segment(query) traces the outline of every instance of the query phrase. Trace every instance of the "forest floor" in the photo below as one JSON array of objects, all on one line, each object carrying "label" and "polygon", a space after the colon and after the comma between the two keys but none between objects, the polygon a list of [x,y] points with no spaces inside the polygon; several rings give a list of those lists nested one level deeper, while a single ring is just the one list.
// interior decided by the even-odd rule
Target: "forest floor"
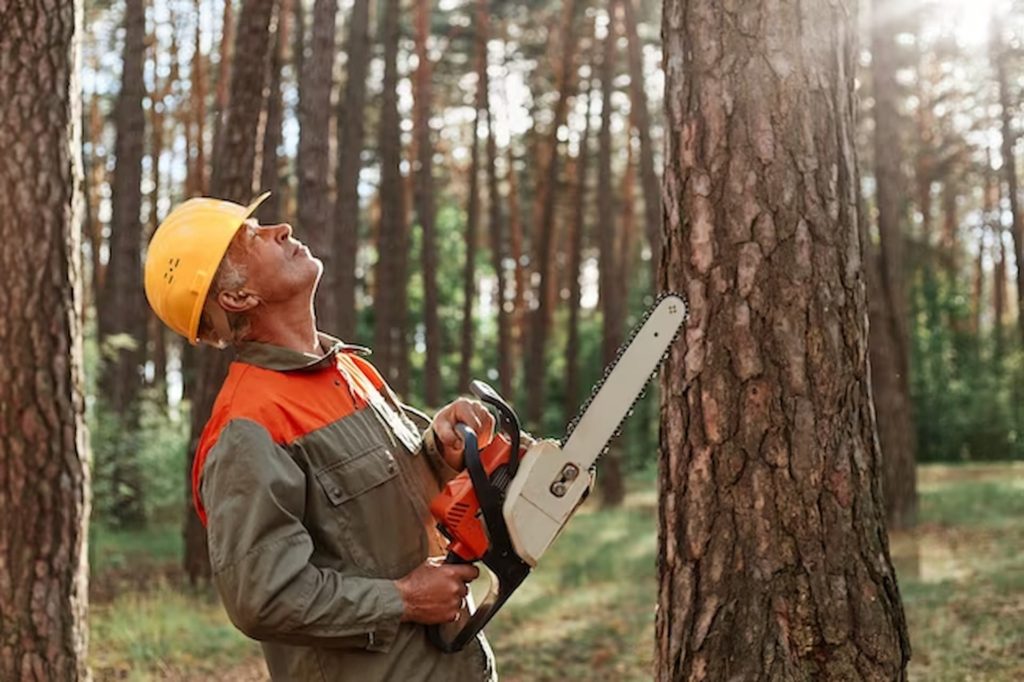
[{"label": "forest floor", "polygon": [[[920,523],[912,533],[893,534],[891,548],[909,624],[913,650],[911,680],[1024,680],[1024,463],[919,466]],[[487,629],[504,682],[559,680],[651,680],[656,592],[656,494],[652,476],[634,478],[625,506],[615,510],[600,510],[590,502],[571,523],[542,564]],[[211,592],[183,588],[177,558],[181,544],[177,528],[169,526],[135,534],[94,532],[90,552],[92,565],[90,662],[97,680],[161,680],[239,682],[267,679],[258,646],[234,631]]]}]

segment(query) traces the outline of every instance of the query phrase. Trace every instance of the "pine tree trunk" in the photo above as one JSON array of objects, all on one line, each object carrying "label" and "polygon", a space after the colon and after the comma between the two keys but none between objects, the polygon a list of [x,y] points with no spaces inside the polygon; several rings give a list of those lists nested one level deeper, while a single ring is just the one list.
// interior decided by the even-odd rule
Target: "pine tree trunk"
[{"label": "pine tree trunk", "polygon": [[191,76],[192,84],[190,95],[192,122],[195,126],[193,145],[195,149],[195,160],[189,160],[193,183],[187,194],[191,196],[201,196],[207,193],[206,155],[206,145],[205,141],[206,129],[206,90],[208,57],[202,51],[200,11],[201,7],[201,0],[196,0],[196,13],[195,42]]},{"label": "pine tree trunk", "polygon": [[498,362],[499,384],[502,395],[512,399],[514,366],[512,353],[511,326],[512,319],[510,311],[511,301],[508,297],[508,273],[505,263],[508,250],[504,216],[497,172],[497,146],[493,107],[489,93],[489,78],[484,86],[485,94],[484,108],[488,127],[487,148],[487,167],[489,227],[492,261],[495,272],[497,293],[496,299],[498,332]]},{"label": "pine tree trunk", "polygon": [[874,149],[878,218],[879,244],[877,249],[865,238],[865,263],[870,321],[869,343],[872,387],[883,466],[883,484],[888,524],[891,529],[909,528],[915,524],[917,507],[916,474],[916,437],[910,393],[910,355],[907,300],[903,278],[904,266],[901,204],[905,193],[906,182],[903,176],[899,113],[897,107],[900,87],[896,80],[894,19],[893,0],[874,0],[871,38],[875,128]]},{"label": "pine tree trunk", "polygon": [[[271,41],[269,28],[274,3],[263,0],[244,0],[239,15],[234,53],[241,56],[232,67],[230,88],[220,139],[223,152],[215,157],[211,182],[211,194],[219,198],[245,203],[252,199],[255,176],[255,156],[260,144],[257,133],[269,63]],[[205,532],[192,508],[190,473],[196,447],[230,363],[230,353],[205,346],[198,351],[198,375],[190,396],[192,404],[190,445],[185,474],[186,490],[185,552],[184,567],[192,582],[210,577]]]},{"label": "pine tree trunk", "polygon": [[89,515],[89,480],[82,383],[81,274],[81,230],[80,84],[77,71],[80,9],[76,2],[55,3],[24,0],[8,10],[0,36],[0,149],[5,150],[0,170],[0,340],[0,543],[0,680],[88,680],[86,523]]},{"label": "pine tree trunk", "polygon": [[316,297],[319,327],[332,334],[336,334],[335,307],[333,299],[332,237],[330,233],[331,205],[329,193],[331,100],[332,79],[335,43],[337,0],[316,0],[313,8],[310,55],[304,62],[300,82],[299,123],[300,127],[299,154],[302,160],[297,169],[298,182],[297,197],[297,228],[300,238],[308,242],[314,253],[324,262],[324,272]]},{"label": "pine tree trunk", "polygon": [[370,54],[369,17],[369,0],[355,0],[351,14],[347,52],[347,79],[343,97],[339,99],[337,120],[338,158],[337,177],[337,200],[335,206],[335,240],[333,250],[335,258],[336,295],[338,332],[344,339],[353,339],[356,333],[356,258],[359,242],[359,213],[358,186],[365,133],[364,118],[366,95],[366,77]]},{"label": "pine tree trunk", "polygon": [[534,222],[535,226],[533,250],[536,270],[540,275],[540,283],[536,294],[537,308],[533,311],[529,350],[526,359],[524,387],[527,393],[527,421],[536,427],[541,425],[546,393],[546,358],[549,331],[555,299],[555,278],[553,272],[553,246],[556,242],[554,225],[556,186],[559,173],[558,130],[565,123],[569,101],[573,94],[577,40],[573,34],[577,4],[574,0],[565,0],[562,9],[562,22],[560,34],[561,53],[556,66],[558,99],[554,108],[552,125],[536,178]]},{"label": "pine tree trunk", "polygon": [[673,348],[662,376],[659,550],[660,593],[656,622],[658,680],[905,680],[909,648],[906,625],[887,544],[881,488],[881,468],[868,380],[866,314],[858,214],[858,177],[854,147],[855,4],[781,2],[770,6],[751,3],[727,9],[716,0],[666,0],[663,8],[666,75],[666,239],[658,280],[668,290],[686,291],[693,310],[683,339]]},{"label": "pine tree trunk", "polygon": [[1013,115],[1010,97],[1006,64],[1007,48],[1002,44],[999,27],[994,24],[992,32],[992,60],[995,66],[1001,113],[1001,120],[1003,171],[1012,218],[1011,236],[1013,240],[1017,276],[1018,328],[1024,339],[1024,269],[1021,265],[1024,261],[1024,219],[1021,215],[1021,208],[1019,204],[1016,159],[1014,152],[1016,137],[1013,131]]},{"label": "pine tree trunk", "polygon": [[660,261],[662,221],[662,206],[659,182],[655,169],[653,145],[650,133],[651,123],[644,86],[642,49],[637,32],[637,23],[633,4],[635,0],[622,0],[620,4],[623,10],[624,26],[628,47],[628,59],[630,78],[631,117],[640,142],[640,170],[645,212],[645,231],[652,256],[651,264],[652,282],[656,279],[656,266]]},{"label": "pine tree trunk", "polygon": [[283,141],[283,133],[282,129],[284,114],[282,72],[287,60],[289,33],[289,23],[292,17],[292,0],[280,0],[276,9],[276,26],[274,32],[272,57],[270,62],[269,87],[266,102],[266,112],[261,160],[259,190],[272,193],[257,210],[257,217],[261,224],[275,224],[285,221],[281,179],[281,159],[277,151]]},{"label": "pine tree trunk", "polygon": [[378,259],[376,268],[375,313],[375,356],[378,368],[389,383],[401,394],[405,394],[408,362],[406,336],[408,236],[405,221],[406,209],[400,169],[401,155],[401,139],[397,95],[397,55],[400,36],[399,27],[400,4],[398,0],[385,0],[381,24],[381,41],[384,47],[384,73],[379,141],[381,172],[380,192],[381,196]]},{"label": "pine tree trunk", "polygon": [[518,172],[516,168],[511,140],[507,152],[509,195],[508,199],[509,211],[509,247],[514,269],[513,274],[514,290],[512,304],[511,338],[512,352],[510,363],[514,366],[518,366],[528,334],[527,323],[528,319],[525,300],[527,273],[523,262],[524,254],[524,241],[520,202]]},{"label": "pine tree trunk", "polygon": [[415,77],[414,132],[418,164],[414,178],[414,194],[417,216],[421,229],[421,257],[424,294],[424,321],[426,341],[426,354],[424,370],[424,382],[426,406],[435,407],[442,405],[440,368],[441,344],[437,274],[437,257],[433,168],[434,145],[429,124],[432,107],[432,63],[427,51],[427,43],[430,33],[430,0],[416,0],[416,50],[418,65]]},{"label": "pine tree trunk", "polygon": [[231,63],[233,54],[232,50],[235,37],[234,0],[224,0],[224,8],[221,25],[221,32],[219,48],[219,59],[217,73],[213,142],[214,158],[220,156],[222,150],[221,145],[221,139],[223,124],[227,115],[227,108],[229,101],[229,85],[231,77]]},{"label": "pine tree trunk", "polygon": [[480,200],[479,179],[480,156],[479,145],[479,130],[480,116],[486,97],[487,37],[486,3],[482,0],[476,0],[475,58],[477,81],[474,103],[474,115],[471,127],[471,142],[465,246],[466,258],[463,271],[463,300],[460,342],[460,361],[457,388],[459,392],[469,391],[471,364],[474,353],[473,337],[474,327],[473,311],[476,300],[476,271],[475,266],[479,227]]},{"label": "pine tree trunk", "polygon": [[[598,184],[598,237],[600,266],[599,275],[599,293],[602,316],[602,360],[605,367],[612,362],[623,340],[625,310],[622,304],[622,269],[619,261],[622,255],[619,251],[618,228],[616,224],[611,162],[612,151],[611,130],[611,118],[613,83],[616,53],[615,44],[617,37],[612,20],[604,40],[600,76],[602,87],[602,104],[601,127],[599,131]],[[603,506],[615,506],[621,503],[625,494],[621,465],[620,443],[612,443],[611,450],[601,459],[601,471],[598,481]],[[609,18],[614,17],[616,0],[609,0],[607,8]]]},{"label": "pine tree trunk", "polygon": [[141,190],[144,137],[146,131],[143,100],[146,93],[143,78],[145,55],[145,8],[143,0],[128,0],[125,4],[124,24],[125,28],[121,91],[118,97],[114,117],[117,132],[111,202],[110,251],[106,281],[98,309],[99,334],[102,358],[98,385],[101,399],[109,418],[115,420],[123,437],[117,439],[115,450],[111,456],[110,479],[112,521],[120,525],[138,528],[145,522],[141,473],[136,456],[139,421],[139,395],[143,384],[142,366],[145,357],[147,316],[142,283],[141,253],[143,241],[141,217],[142,194]]},{"label": "pine tree trunk", "polygon": [[582,400],[580,389],[579,364],[579,319],[581,303],[581,274],[583,245],[586,226],[587,186],[587,173],[589,162],[589,148],[592,80],[588,80],[583,96],[586,103],[583,128],[576,164],[576,184],[569,244],[570,270],[568,337],[566,359],[566,390],[564,408],[564,417],[567,424],[574,416]]}]

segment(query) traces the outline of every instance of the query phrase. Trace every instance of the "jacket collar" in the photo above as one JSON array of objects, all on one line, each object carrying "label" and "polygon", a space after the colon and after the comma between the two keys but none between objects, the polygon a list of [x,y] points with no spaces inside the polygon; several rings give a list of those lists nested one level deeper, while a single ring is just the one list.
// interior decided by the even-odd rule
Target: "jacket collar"
[{"label": "jacket collar", "polygon": [[236,347],[236,359],[241,362],[276,371],[302,371],[319,369],[333,364],[334,357],[339,353],[353,353],[365,356],[373,352],[368,348],[358,345],[345,343],[336,338],[322,332],[318,332],[318,339],[321,350],[319,353],[306,353],[265,343],[253,342],[243,342]]}]

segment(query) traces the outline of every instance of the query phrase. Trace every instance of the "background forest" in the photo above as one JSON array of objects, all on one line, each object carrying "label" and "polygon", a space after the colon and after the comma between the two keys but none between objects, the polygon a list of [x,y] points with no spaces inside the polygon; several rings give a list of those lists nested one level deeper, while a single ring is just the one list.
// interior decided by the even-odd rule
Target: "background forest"
[{"label": "background forest", "polygon": [[[81,79],[85,212],[82,234],[85,289],[86,407],[92,456],[90,533],[91,663],[99,679],[261,679],[262,664],[255,646],[231,629],[209,589],[204,537],[190,508],[186,471],[225,368],[224,356],[184,344],[152,315],[143,296],[141,257],[150,234],[176,203],[206,194],[246,202],[264,190],[274,192],[258,213],[262,223],[288,222],[327,266],[317,302],[321,330],[374,349],[373,360],[410,405],[435,409],[465,391],[471,378],[484,378],[504,394],[535,433],[559,438],[627,333],[657,296],[666,134],[661,3],[649,1],[337,0],[86,0]],[[869,345],[893,552],[915,648],[910,673],[920,679],[1011,679],[1024,671],[1024,563],[997,538],[1024,539],[1020,490],[1024,450],[1024,212],[1018,188],[1024,64],[1024,4],[1001,0],[876,0],[860,6],[856,130],[871,336]],[[653,384],[600,468],[600,491],[537,579],[495,624],[491,638],[508,679],[646,679],[651,665],[659,395]],[[557,627],[536,610],[546,600]]]}]

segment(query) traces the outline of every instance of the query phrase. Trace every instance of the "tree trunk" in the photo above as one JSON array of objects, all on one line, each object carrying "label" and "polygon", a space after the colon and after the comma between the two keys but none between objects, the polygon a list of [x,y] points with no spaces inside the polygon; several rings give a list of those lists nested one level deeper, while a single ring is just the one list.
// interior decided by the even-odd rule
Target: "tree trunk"
[{"label": "tree trunk", "polygon": [[221,26],[221,37],[217,75],[213,143],[214,155],[216,159],[221,154],[221,136],[224,121],[227,115],[227,111],[231,73],[230,68],[233,54],[232,49],[235,39],[234,0],[224,0],[224,8]]},{"label": "tree trunk", "polygon": [[517,173],[511,140],[507,152],[509,195],[508,199],[509,211],[509,247],[514,269],[513,274],[514,289],[511,318],[512,355],[510,362],[514,368],[522,356],[527,335],[527,315],[525,298],[527,274],[524,262],[524,241],[520,202],[518,174]]},{"label": "tree trunk", "polygon": [[145,48],[145,8],[143,0],[128,0],[125,4],[124,24],[125,28],[121,92],[118,97],[114,117],[117,132],[115,148],[116,161],[111,195],[110,251],[106,281],[98,309],[99,334],[102,357],[98,387],[108,418],[115,420],[123,437],[117,439],[115,450],[111,455],[110,480],[112,521],[120,525],[139,528],[145,521],[141,475],[136,455],[139,420],[139,395],[143,384],[142,365],[145,357],[147,316],[143,290],[140,254],[142,249],[141,190],[145,119],[143,108]]},{"label": "tree trunk", "polygon": [[651,251],[652,258],[651,263],[652,281],[656,291],[656,269],[660,259],[662,220],[662,206],[659,182],[655,169],[653,146],[650,133],[651,122],[647,106],[647,98],[644,86],[642,49],[637,32],[637,23],[633,4],[635,0],[622,0],[620,4],[623,10],[624,26],[627,39],[630,81],[631,117],[640,142],[640,169],[646,221],[645,231]]},{"label": "tree trunk", "polygon": [[909,528],[915,524],[917,507],[916,474],[916,438],[910,394],[910,354],[907,299],[905,291],[902,222],[904,216],[901,208],[906,182],[901,171],[903,160],[900,138],[900,116],[897,106],[900,87],[896,79],[894,19],[898,17],[891,0],[874,0],[871,39],[875,129],[874,146],[879,242],[877,250],[865,237],[865,263],[870,321],[869,343],[872,387],[883,466],[883,490],[889,527],[893,529]]},{"label": "tree trunk", "polygon": [[335,44],[337,0],[316,0],[313,8],[310,55],[304,62],[300,83],[299,122],[300,127],[299,152],[302,164],[298,166],[297,217],[299,236],[308,242],[312,250],[324,262],[324,273],[316,295],[316,306],[319,326],[333,335],[337,333],[333,295],[332,241],[330,231],[331,205],[329,193],[331,100],[332,79]]},{"label": "tree trunk", "polygon": [[547,148],[540,153],[541,160],[536,178],[533,251],[536,270],[540,275],[540,283],[536,294],[537,306],[534,311],[530,339],[530,347],[526,359],[524,386],[527,392],[527,421],[535,427],[541,426],[545,400],[546,356],[549,330],[554,304],[555,279],[552,270],[552,247],[556,243],[554,222],[556,187],[558,176],[558,130],[565,122],[574,85],[575,61],[577,42],[573,32],[577,3],[573,0],[564,0],[560,38],[561,55],[556,68],[558,99],[555,105],[552,124],[547,143]]},{"label": "tree trunk", "polygon": [[[232,67],[230,90],[220,140],[223,152],[215,157],[211,182],[211,194],[217,197],[242,203],[250,201],[253,193],[256,151],[259,147],[258,130],[272,42],[269,30],[274,3],[263,0],[243,0],[239,16],[234,54],[243,56]],[[192,582],[210,577],[205,532],[192,508],[190,472],[197,444],[227,371],[231,353],[204,346],[198,353],[198,376],[190,396],[192,404],[190,445],[185,474],[186,488],[185,554],[184,567]]]},{"label": "tree trunk", "polygon": [[[600,75],[602,90],[601,126],[599,131],[598,194],[599,294],[602,317],[602,360],[605,367],[613,361],[623,340],[625,310],[622,304],[622,272],[617,234],[612,177],[611,104],[616,53],[615,44],[617,38],[613,21],[609,21],[604,41]],[[601,460],[601,474],[598,479],[604,506],[615,506],[621,503],[625,494],[618,443],[613,443],[610,450]],[[609,0],[607,11],[610,18],[614,17],[616,0]]]},{"label": "tree trunk", "polygon": [[473,311],[476,298],[476,274],[475,265],[479,226],[480,201],[479,180],[480,153],[479,148],[479,131],[480,115],[486,99],[487,41],[487,27],[486,4],[481,0],[476,0],[476,12],[475,57],[477,81],[474,103],[474,116],[471,127],[471,143],[467,215],[465,238],[466,257],[463,273],[463,301],[460,349],[460,360],[457,389],[460,393],[469,389],[471,362],[474,354],[473,337],[474,326]]},{"label": "tree trunk", "polygon": [[570,232],[570,281],[568,335],[566,359],[566,390],[564,408],[564,417],[567,424],[574,416],[581,403],[579,369],[579,318],[581,302],[581,273],[584,233],[586,228],[587,184],[587,171],[589,162],[591,98],[592,78],[582,92],[586,103],[583,127],[576,164],[576,182],[572,222]]},{"label": "tree trunk", "polygon": [[868,377],[865,295],[862,272],[854,134],[855,4],[800,3],[748,4],[726,10],[717,0],[666,0],[663,11],[666,75],[666,240],[658,279],[666,290],[686,291],[693,310],[683,340],[671,351],[662,379],[659,542],[659,595],[656,676],[658,680],[905,680],[909,648],[906,626],[887,543],[881,489],[881,470]]},{"label": "tree trunk", "polygon": [[194,55],[192,63],[190,100],[191,98],[192,121],[196,127],[193,145],[195,149],[195,160],[188,159],[192,170],[193,185],[185,192],[190,196],[201,196],[206,194],[207,189],[205,132],[206,128],[206,66],[209,58],[202,53],[201,30],[201,0],[196,0],[196,18]]},{"label": "tree trunk", "polygon": [[6,151],[0,169],[0,343],[0,505],[0,679],[7,680],[87,680],[87,597],[86,525],[89,514],[89,480],[82,384],[81,271],[80,122],[77,34],[81,8],[74,2],[54,3],[25,0],[7,8],[7,21],[0,33],[0,148]]},{"label": "tree trunk", "polygon": [[381,24],[381,41],[384,47],[384,73],[379,140],[381,171],[380,191],[381,195],[378,261],[376,268],[376,289],[374,294],[375,328],[375,356],[378,368],[389,383],[401,394],[405,394],[408,362],[406,336],[408,235],[405,221],[406,209],[400,168],[401,156],[401,138],[397,96],[397,55],[400,36],[399,25],[400,4],[398,0],[385,0]]},{"label": "tree trunk", "polygon": [[369,0],[355,0],[351,14],[347,52],[347,79],[343,97],[339,98],[337,117],[338,163],[336,180],[337,196],[335,207],[335,241],[333,247],[336,284],[336,300],[338,332],[342,338],[351,339],[356,336],[356,258],[359,242],[359,212],[358,187],[365,133],[364,118],[366,95],[366,78],[370,55],[369,18]]},{"label": "tree trunk", "polygon": [[261,224],[276,224],[285,220],[283,198],[281,188],[281,159],[277,151],[283,141],[282,129],[284,114],[282,72],[287,60],[289,32],[289,23],[292,17],[292,0],[279,0],[276,11],[276,26],[274,32],[272,57],[270,62],[269,87],[266,102],[266,114],[261,158],[260,191],[270,191],[270,195],[257,210],[256,214]]},{"label": "tree trunk", "polygon": [[421,229],[421,257],[424,294],[424,321],[426,341],[426,354],[424,370],[425,401],[427,406],[436,407],[442,405],[440,368],[441,344],[437,274],[437,259],[433,165],[434,146],[429,123],[432,106],[432,65],[426,48],[430,33],[430,0],[416,0],[416,51],[418,64],[415,76],[414,130],[417,164],[414,177],[414,197],[417,216]]},{"label": "tree trunk", "polygon": [[1001,112],[1001,124],[1003,169],[1012,219],[1011,235],[1013,239],[1017,276],[1018,329],[1024,339],[1024,269],[1021,265],[1024,261],[1024,225],[1018,198],[1018,184],[1014,151],[1016,136],[1013,130],[1012,113],[1006,63],[1008,49],[1004,46],[1001,37],[1001,28],[993,13],[992,42],[992,59],[995,68]]}]

